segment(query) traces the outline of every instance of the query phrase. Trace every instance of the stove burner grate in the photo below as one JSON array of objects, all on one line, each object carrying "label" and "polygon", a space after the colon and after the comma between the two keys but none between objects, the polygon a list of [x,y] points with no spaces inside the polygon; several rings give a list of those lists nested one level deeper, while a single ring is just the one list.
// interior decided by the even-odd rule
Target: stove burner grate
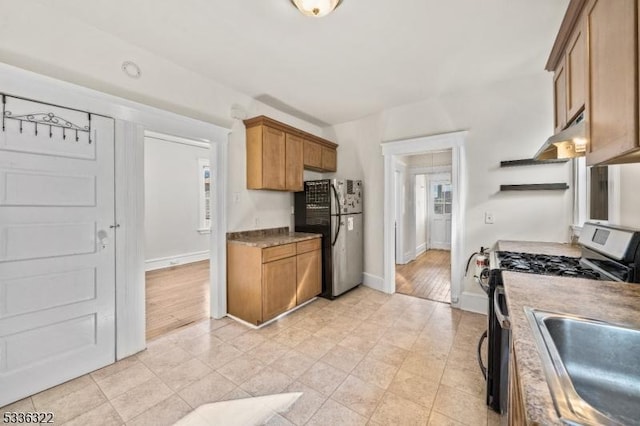
[{"label": "stove burner grate", "polygon": [[537,254],[510,252],[497,252],[500,269],[509,271],[513,271],[537,274],[573,277],[592,279],[601,279],[600,273],[580,265],[580,258],[569,257],[565,256],[556,256]]}]

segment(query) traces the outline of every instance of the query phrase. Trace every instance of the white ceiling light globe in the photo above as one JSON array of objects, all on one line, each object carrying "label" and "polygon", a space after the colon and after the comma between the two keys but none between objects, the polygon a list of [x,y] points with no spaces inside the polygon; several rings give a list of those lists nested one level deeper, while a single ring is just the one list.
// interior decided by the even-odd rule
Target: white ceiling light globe
[{"label": "white ceiling light globe", "polygon": [[325,16],[331,12],[340,4],[342,0],[291,0],[294,5],[304,14],[308,16],[317,17],[321,17]]}]

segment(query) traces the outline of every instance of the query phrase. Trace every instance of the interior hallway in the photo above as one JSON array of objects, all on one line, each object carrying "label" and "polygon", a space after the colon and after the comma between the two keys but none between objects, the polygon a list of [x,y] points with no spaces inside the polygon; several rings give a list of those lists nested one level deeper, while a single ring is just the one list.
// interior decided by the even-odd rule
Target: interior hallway
[{"label": "interior hallway", "polygon": [[399,294],[389,295],[361,286],[333,301],[318,299],[297,311],[262,329],[253,330],[229,319],[201,321],[149,342],[147,350],[92,373],[5,407],[6,411],[55,412],[56,424],[81,425],[169,425],[203,403],[287,392],[299,391],[304,393],[291,408],[274,416],[267,424],[272,425],[444,425],[491,426],[500,424],[500,417],[485,405],[485,384],[476,359],[477,339],[486,327],[486,316],[453,309],[448,305]]},{"label": "interior hallway", "polygon": [[450,303],[451,299],[451,279],[450,274],[451,266],[450,251],[440,250],[428,250],[406,265],[396,265],[396,292],[412,296],[436,301],[446,303]]},{"label": "interior hallway", "polygon": [[210,318],[209,259],[184,265],[146,272],[146,339],[150,340],[176,329],[192,323]]}]

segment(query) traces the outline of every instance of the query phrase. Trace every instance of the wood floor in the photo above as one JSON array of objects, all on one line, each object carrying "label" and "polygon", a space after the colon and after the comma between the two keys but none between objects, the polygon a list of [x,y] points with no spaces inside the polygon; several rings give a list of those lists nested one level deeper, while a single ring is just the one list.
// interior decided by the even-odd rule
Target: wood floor
[{"label": "wood floor", "polygon": [[146,339],[149,340],[181,327],[210,317],[209,306],[210,295],[209,284],[209,260],[153,271],[146,272]]},{"label": "wood floor", "polygon": [[405,265],[396,265],[396,291],[399,293],[436,301],[441,302],[450,303],[451,297],[450,285],[451,281],[450,272],[450,252],[443,250],[429,250],[419,256],[413,261]]}]

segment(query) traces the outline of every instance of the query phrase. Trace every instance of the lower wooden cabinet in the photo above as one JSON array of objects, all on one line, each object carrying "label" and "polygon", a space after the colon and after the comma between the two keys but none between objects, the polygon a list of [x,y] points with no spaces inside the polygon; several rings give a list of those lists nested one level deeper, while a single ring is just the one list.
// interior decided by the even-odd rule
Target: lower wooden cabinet
[{"label": "lower wooden cabinet", "polygon": [[517,369],[517,362],[512,342],[510,347],[509,364],[509,383],[508,406],[508,425],[515,426],[526,425],[526,416],[522,394],[520,381]]},{"label": "lower wooden cabinet", "polygon": [[291,309],[296,306],[296,256],[287,258],[263,264],[262,269],[262,320],[266,321],[275,317]]},{"label": "lower wooden cabinet", "polygon": [[231,242],[227,242],[227,306],[229,314],[255,325],[259,325],[319,295],[322,289],[321,272],[322,268],[321,249],[321,238],[317,238],[300,242],[262,248]]},{"label": "lower wooden cabinet", "polygon": [[300,304],[309,300],[321,293],[321,250],[316,250],[297,255],[297,268],[296,277],[297,284],[296,289],[297,303]]}]

